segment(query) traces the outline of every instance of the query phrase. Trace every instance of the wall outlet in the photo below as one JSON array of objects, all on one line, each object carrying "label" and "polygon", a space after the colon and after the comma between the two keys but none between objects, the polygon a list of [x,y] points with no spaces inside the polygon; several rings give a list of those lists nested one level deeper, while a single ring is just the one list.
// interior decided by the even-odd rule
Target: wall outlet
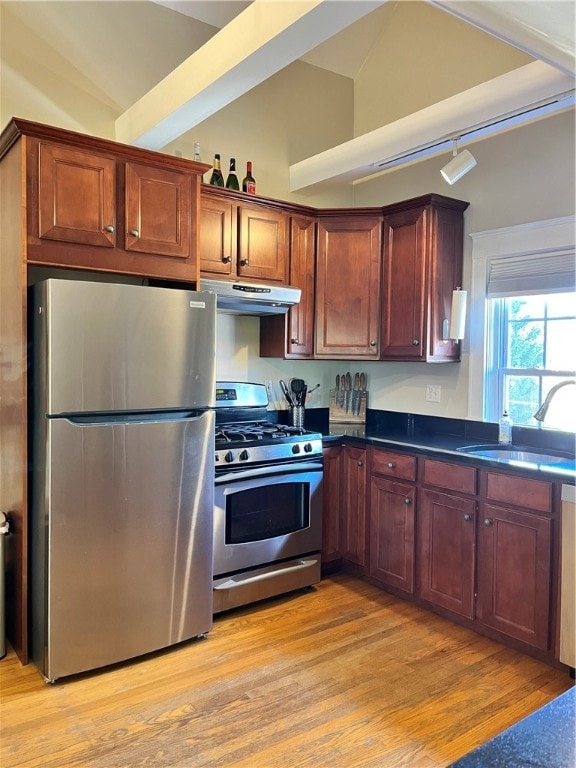
[{"label": "wall outlet", "polygon": [[435,402],[439,403],[441,400],[441,385],[436,385],[428,384],[426,387],[426,401],[431,402]]}]

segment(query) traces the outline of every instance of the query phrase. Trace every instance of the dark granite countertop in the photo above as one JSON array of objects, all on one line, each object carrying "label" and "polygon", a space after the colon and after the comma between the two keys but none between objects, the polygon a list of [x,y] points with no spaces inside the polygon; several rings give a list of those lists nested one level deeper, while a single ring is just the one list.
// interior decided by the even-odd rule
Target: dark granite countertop
[{"label": "dark granite countertop", "polygon": [[449,766],[449,768],[576,768],[576,743],[575,720],[576,688],[573,687],[562,695]]},{"label": "dark granite countertop", "polygon": [[[322,434],[325,443],[345,441],[391,448],[416,454],[435,455],[461,463],[478,465],[522,473],[530,472],[549,480],[553,479],[572,484],[576,483],[576,473],[573,460],[557,465],[549,465],[486,457],[465,453],[461,449],[467,446],[484,445],[497,447],[497,424],[383,411],[368,410],[366,424],[353,424],[330,422],[328,409],[308,409],[306,413],[305,425],[307,429],[316,430]],[[574,434],[526,427],[513,427],[513,445],[525,447],[541,452],[554,451],[574,455],[575,444]]]}]

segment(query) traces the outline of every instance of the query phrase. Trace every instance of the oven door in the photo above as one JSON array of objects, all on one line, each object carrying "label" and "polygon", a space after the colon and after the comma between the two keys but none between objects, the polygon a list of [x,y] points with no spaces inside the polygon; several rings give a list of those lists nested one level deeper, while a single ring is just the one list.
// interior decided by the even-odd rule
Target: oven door
[{"label": "oven door", "polygon": [[320,551],[322,536],[322,488],[323,466],[320,460],[297,462],[253,469],[245,468],[216,476],[214,522],[214,577]]}]

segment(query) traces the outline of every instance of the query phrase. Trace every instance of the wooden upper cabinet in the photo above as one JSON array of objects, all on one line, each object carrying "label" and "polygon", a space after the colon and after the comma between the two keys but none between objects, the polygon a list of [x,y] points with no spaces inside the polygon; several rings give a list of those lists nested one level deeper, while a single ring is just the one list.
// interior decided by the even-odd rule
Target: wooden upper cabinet
[{"label": "wooden upper cabinet", "polygon": [[125,250],[184,258],[188,258],[190,253],[191,217],[191,175],[172,170],[132,163],[126,163],[125,170]]},{"label": "wooden upper cabinet", "polygon": [[395,360],[437,362],[460,360],[460,344],[447,338],[451,312],[452,291],[462,284],[463,215],[468,203],[436,195],[430,195],[384,208],[384,235],[381,346],[381,360]]},{"label": "wooden upper cabinet", "polygon": [[316,307],[315,319],[316,331],[315,356],[337,359],[378,359],[379,347],[381,248],[381,217],[377,215],[363,216],[353,216],[348,213],[340,216],[319,218],[317,240]]},{"label": "wooden upper cabinet", "polygon": [[13,128],[25,134],[27,237],[27,263],[192,282],[198,281],[198,226],[200,174],[205,167],[187,160],[24,121],[13,121]]},{"label": "wooden upper cabinet", "polygon": [[260,280],[286,283],[288,276],[288,215],[278,210],[257,206],[240,205],[238,209],[238,240],[237,271],[239,277],[257,281]]},{"label": "wooden upper cabinet", "polygon": [[246,202],[245,197],[219,188],[204,187],[202,191],[200,210],[200,271],[207,275],[243,279],[254,282],[267,282],[288,283],[288,235],[289,215],[280,209]]},{"label": "wooden upper cabinet", "polygon": [[233,204],[229,200],[205,194],[203,189],[201,196],[200,211],[200,232],[199,239],[200,269],[201,273],[208,273],[224,277],[235,274],[236,232],[232,225],[233,209],[235,214]]},{"label": "wooden upper cabinet", "polygon": [[114,248],[116,241],[116,162],[112,158],[87,151],[40,142],[38,147],[39,167],[38,192],[39,198],[38,237],[59,241]]},{"label": "wooden upper cabinet", "polygon": [[302,289],[300,303],[291,308],[286,315],[271,315],[260,319],[260,356],[265,357],[283,357],[287,359],[306,359],[314,357],[314,318],[315,242],[315,219],[307,216],[292,216],[290,224],[289,285]]}]

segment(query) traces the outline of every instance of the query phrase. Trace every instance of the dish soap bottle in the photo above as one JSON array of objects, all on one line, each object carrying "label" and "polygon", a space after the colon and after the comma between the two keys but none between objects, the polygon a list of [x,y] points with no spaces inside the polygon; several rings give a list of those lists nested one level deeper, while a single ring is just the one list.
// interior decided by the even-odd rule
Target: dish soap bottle
[{"label": "dish soap bottle", "polygon": [[499,421],[498,440],[499,444],[506,445],[510,444],[512,440],[512,429],[513,423],[506,410],[502,416]]}]

